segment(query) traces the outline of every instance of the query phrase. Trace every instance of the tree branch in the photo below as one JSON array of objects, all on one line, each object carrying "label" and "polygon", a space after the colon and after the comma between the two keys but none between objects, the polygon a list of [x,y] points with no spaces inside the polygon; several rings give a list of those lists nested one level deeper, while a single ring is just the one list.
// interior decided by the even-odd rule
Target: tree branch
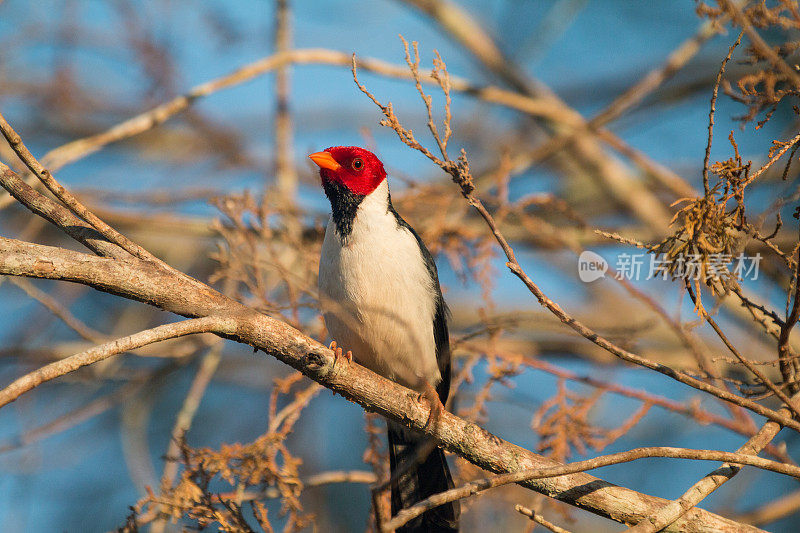
[{"label": "tree branch", "polygon": [[6,120],[0,112],[0,132],[6,139],[14,151],[25,164],[50,191],[53,195],[75,214],[87,222],[108,240],[137,257],[165,266],[162,262],[147,251],[109,226],[87,208],[57,181],[54,177],[33,155],[27,148],[19,135]]},{"label": "tree branch", "polygon": [[449,502],[465,498],[486,490],[509,484],[577,473],[601,467],[624,463],[645,458],[677,458],[697,460],[715,460],[731,462],[741,465],[755,466],[767,470],[792,476],[800,480],[800,467],[777,462],[746,454],[713,450],[700,450],[670,447],[645,447],[601,456],[586,460],[552,467],[538,468],[499,475],[471,482],[459,487],[436,494],[416,504],[397,513],[390,522],[384,525],[383,532],[392,532],[412,519],[429,510]]},{"label": "tree branch", "polygon": [[[334,364],[333,352],[287,324],[258,313],[198,282],[193,282],[130,256],[126,262],[47,246],[0,238],[0,273],[63,280],[81,283],[186,316],[218,316],[235,317],[235,328],[221,335],[258,348],[291,366],[331,390],[372,411],[432,437],[444,447],[480,467],[493,472],[514,472],[527,469],[561,467],[559,463],[509,443],[474,424],[447,412],[443,413],[440,424],[428,426],[429,405],[418,398],[418,394],[355,364]],[[669,501],[614,485],[583,472],[552,478],[527,480],[523,485],[536,491],[605,517],[627,524],[634,524]],[[741,524],[696,508],[670,527],[676,531],[741,530]]]},{"label": "tree branch", "polygon": [[[703,499],[732,478],[741,470],[740,466],[730,463],[725,463],[694,484],[678,499],[673,501],[653,515],[629,529],[628,533],[654,533],[663,529],[679,518],[687,511],[700,503]],[[769,420],[759,431],[737,450],[737,453],[756,455],[773,440],[781,429],[780,425]],[[787,406],[780,410],[788,415],[792,412]],[[791,401],[797,401],[799,396],[795,395]]]},{"label": "tree branch", "polygon": [[103,360],[109,357],[147,345],[169,339],[197,333],[212,332],[223,334],[232,332],[235,328],[235,322],[229,318],[212,316],[168,324],[145,330],[129,336],[117,339],[44,366],[19,378],[0,391],[0,408],[14,401],[20,396],[41,384],[86,366]]},{"label": "tree branch", "polygon": [[99,255],[110,257],[115,257],[128,254],[122,249],[105,239],[96,229],[61,205],[33,189],[8,166],[0,162],[0,186],[7,190],[11,196],[32,212],[46,220],[62,230],[71,237]]},{"label": "tree branch", "polygon": [[534,511],[519,504],[515,506],[515,510],[539,524],[548,529],[554,533],[570,533],[569,531],[548,521]]}]

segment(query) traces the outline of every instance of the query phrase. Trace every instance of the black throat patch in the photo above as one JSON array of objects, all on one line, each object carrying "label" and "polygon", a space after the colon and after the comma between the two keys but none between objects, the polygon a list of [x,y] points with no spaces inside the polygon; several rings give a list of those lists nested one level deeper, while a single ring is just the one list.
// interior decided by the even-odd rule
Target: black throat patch
[{"label": "black throat patch", "polygon": [[332,219],[336,227],[336,231],[343,243],[346,240],[352,231],[353,222],[357,212],[358,207],[366,196],[352,193],[346,186],[331,180],[323,180],[323,187],[326,195],[330,201],[332,213]]}]

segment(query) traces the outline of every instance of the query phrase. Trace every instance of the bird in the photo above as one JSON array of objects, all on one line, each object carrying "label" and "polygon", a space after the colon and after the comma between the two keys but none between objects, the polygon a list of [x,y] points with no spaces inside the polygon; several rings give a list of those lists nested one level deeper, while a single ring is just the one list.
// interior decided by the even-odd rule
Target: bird
[{"label": "bird", "polygon": [[[385,168],[378,157],[366,149],[353,146],[336,146],[308,155],[319,168],[322,186],[332,208],[321,250],[318,284],[322,312],[336,358],[346,357],[385,377],[414,390],[431,403],[429,423],[441,414],[449,396],[451,367],[447,306],[443,298],[434,259],[417,232],[401,217],[392,204]],[[389,420],[388,425],[392,515],[430,496],[453,488],[454,484],[443,450],[430,444],[422,435]],[[427,511],[396,530],[402,533],[457,532],[461,506],[455,501]]]}]

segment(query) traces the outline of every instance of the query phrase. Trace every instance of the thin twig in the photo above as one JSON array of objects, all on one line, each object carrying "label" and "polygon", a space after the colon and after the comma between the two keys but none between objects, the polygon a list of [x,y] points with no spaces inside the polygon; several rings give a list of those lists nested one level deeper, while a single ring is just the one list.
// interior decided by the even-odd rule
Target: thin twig
[{"label": "thin twig", "polygon": [[548,529],[554,533],[570,533],[569,531],[548,521],[534,511],[521,505],[515,505],[515,510],[539,524]]},{"label": "thin twig", "polygon": [[752,182],[756,179],[768,169],[786,153],[786,152],[800,141],[800,132],[791,139],[783,144],[782,148],[776,151],[772,157],[759,169],[748,177],[747,182],[748,184]]},{"label": "thin twig", "polygon": [[384,525],[384,532],[392,531],[425,512],[446,503],[465,498],[492,488],[527,480],[547,478],[580,472],[602,467],[629,462],[645,458],[678,458],[683,459],[721,461],[760,468],[766,470],[791,476],[800,479],[800,467],[772,461],[751,455],[713,450],[701,450],[671,447],[644,447],[602,456],[591,459],[566,464],[562,466],[525,470],[481,479],[447,491],[436,494],[408,508],[402,510]]},{"label": "thin twig", "polygon": [[52,175],[33,155],[27,148],[21,138],[0,112],[0,131],[9,143],[14,151],[26,165],[53,194],[57,198],[72,212],[87,222],[107,239],[140,259],[151,261],[157,264],[165,265],[162,261],[109,226],[87,208],[58,182]]},{"label": "thin twig", "polygon": [[708,125],[708,137],[705,152],[703,166],[703,179],[704,191],[707,197],[710,193],[710,189],[708,175],[711,148],[713,140],[714,119],[716,102],[720,83],[725,71],[726,66],[732,55],[736,47],[740,44],[743,34],[741,31],[735,43],[729,47],[728,53],[722,62],[715,81],[711,98]]},{"label": "thin twig", "polygon": [[484,220],[506,257],[506,265],[525,285],[541,304],[565,324],[584,337],[605,350],[623,360],[658,372],[680,382],[752,411],[796,430],[800,430],[800,422],[788,418],[754,401],[744,398],[667,366],[650,360],[628,351],[605,338],[570,315],[544,293],[525,272],[517,261],[514,251],[500,230],[494,218],[479,199],[473,195],[474,184],[466,154],[463,148],[457,162],[448,160],[443,161],[418,142],[411,131],[403,127],[394,113],[391,103],[384,105],[358,81],[355,56],[353,56],[352,70],[354,81],[361,91],[380,108],[385,117],[380,123],[394,130],[402,142],[423,154],[449,174],[460,188],[462,194]]},{"label": "thin twig", "polygon": [[[741,470],[740,466],[726,462],[694,484],[678,499],[671,502],[655,513],[642,520],[635,526],[629,529],[627,533],[654,533],[663,529],[673,523],[718,488],[733,477]],[[736,453],[756,455],[773,440],[781,429],[779,424],[769,421],[752,437],[738,449]],[[798,399],[796,394],[792,399],[792,407]],[[790,408],[781,408],[786,414],[790,414]]]},{"label": "thin twig", "polygon": [[106,343],[88,350],[49,364],[19,378],[0,391],[0,408],[14,401],[20,396],[41,384],[112,356],[150,344],[169,339],[197,333],[210,332],[228,333],[232,331],[235,325],[235,321],[229,318],[210,316],[163,325]]},{"label": "thin twig", "polygon": [[[788,408],[793,412],[796,417],[800,418],[800,411],[780,389],[765,375],[736,349],[713,318],[709,314],[704,313],[703,317],[709,324],[732,354],[751,372],[752,372],[761,383],[772,391],[784,404]],[[692,288],[690,283],[686,283],[687,292],[692,300],[696,304],[697,298]]]}]

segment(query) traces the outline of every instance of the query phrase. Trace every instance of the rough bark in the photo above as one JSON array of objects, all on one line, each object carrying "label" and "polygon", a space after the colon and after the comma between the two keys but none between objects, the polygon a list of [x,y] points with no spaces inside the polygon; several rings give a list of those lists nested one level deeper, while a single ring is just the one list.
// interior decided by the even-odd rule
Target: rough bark
[{"label": "rough bark", "polygon": [[[474,424],[446,412],[437,425],[425,428],[429,412],[427,404],[419,401],[418,394],[355,364],[335,363],[331,350],[288,325],[244,306],[196,280],[131,256],[124,260],[102,257],[0,237],[0,274],[52,279],[80,283],[107,292],[149,304],[186,317],[225,316],[236,318],[236,327],[224,336],[260,349],[295,368],[313,380],[372,411],[427,433],[447,449],[484,469],[498,473],[555,466],[559,463],[503,440]],[[586,472],[551,478],[527,481],[521,484],[538,492],[619,522],[632,525],[666,505],[670,501],[611,484]],[[695,507],[670,527],[670,531],[761,531]]]}]

